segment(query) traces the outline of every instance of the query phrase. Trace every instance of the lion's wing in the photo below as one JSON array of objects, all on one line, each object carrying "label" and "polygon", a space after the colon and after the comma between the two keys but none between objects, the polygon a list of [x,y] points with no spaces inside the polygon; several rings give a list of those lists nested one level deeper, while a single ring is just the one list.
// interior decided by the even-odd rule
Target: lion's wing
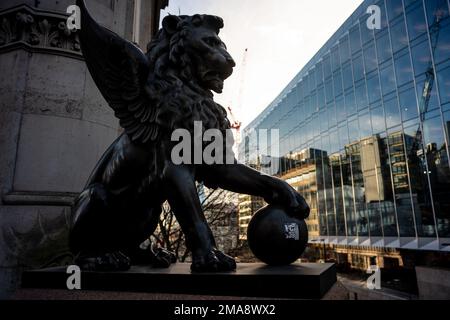
[{"label": "lion's wing", "polygon": [[145,91],[145,85],[149,72],[149,64],[146,56],[138,47],[104,27],[100,26],[90,15],[83,0],[77,0],[77,4],[80,8],[81,14],[81,29],[79,33],[82,52],[89,70],[97,86],[105,99],[118,117],[121,125],[132,141],[144,143],[157,140],[158,135],[158,127],[155,121],[155,108]]}]

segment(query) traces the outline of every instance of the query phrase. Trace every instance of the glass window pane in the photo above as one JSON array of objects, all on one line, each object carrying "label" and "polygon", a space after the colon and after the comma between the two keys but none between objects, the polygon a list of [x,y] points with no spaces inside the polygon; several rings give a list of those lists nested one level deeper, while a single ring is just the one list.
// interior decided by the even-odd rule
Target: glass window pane
[{"label": "glass window pane", "polygon": [[353,84],[353,78],[351,64],[349,63],[344,66],[342,70],[343,79],[344,89],[346,89],[350,88]]},{"label": "glass window pane", "polygon": [[323,67],[324,79],[326,79],[331,76],[331,67],[330,56],[328,55],[323,58]]},{"label": "glass window pane", "polygon": [[331,49],[331,59],[332,71],[336,71],[339,67],[340,69],[340,60],[338,46],[336,46]]},{"label": "glass window pane", "polygon": [[386,130],[385,119],[383,110],[382,106],[377,108],[371,110],[371,116],[373,131],[374,134],[382,133]]},{"label": "glass window pane", "polygon": [[[436,86],[433,82],[434,77],[428,78],[424,75],[416,78],[416,88],[418,99],[418,101],[421,112],[427,111],[435,109],[439,107]],[[427,106],[427,110],[425,110],[425,106]],[[428,100],[428,103],[425,102]]]},{"label": "glass window pane", "polygon": [[424,121],[424,138],[426,149],[426,157],[428,165],[429,177],[434,200],[438,231],[440,237],[450,237],[450,198],[447,191],[450,189],[450,171],[448,165],[448,158],[441,119],[440,117],[439,117]]},{"label": "glass window pane", "polygon": [[359,110],[361,110],[368,106],[368,102],[366,89],[366,85],[364,81],[363,81],[355,87],[355,97],[358,111]]},{"label": "glass window pane", "polygon": [[320,128],[321,132],[324,132],[328,130],[328,119],[326,110],[323,110],[320,114]]},{"label": "glass window pane", "polygon": [[426,173],[425,160],[424,153],[422,148],[421,133],[419,125],[418,125],[405,128],[405,146],[408,163],[409,174],[411,185],[411,189],[416,220],[417,232],[419,237],[436,237],[434,224],[435,225],[431,203],[431,196]]},{"label": "glass window pane", "polygon": [[386,125],[388,128],[393,127],[397,125],[401,122],[400,116],[397,99],[395,98],[393,99],[388,100],[390,101],[385,101],[384,106],[386,118]]},{"label": "glass window pane", "polygon": [[339,140],[339,144],[341,149],[344,149],[345,146],[348,145],[349,141],[348,136],[348,132],[347,125],[345,125],[343,126],[338,128]]},{"label": "glass window pane", "polygon": [[[315,90],[311,95],[310,98],[311,96],[311,105],[312,113],[314,113],[318,112],[319,109],[317,101],[317,95]],[[294,119],[296,118],[294,117],[293,117]]]},{"label": "glass window pane", "polygon": [[368,73],[372,71],[377,68],[377,61],[376,57],[375,48],[373,44],[372,44],[367,47],[365,47],[363,51],[364,53],[365,72]]},{"label": "glass window pane", "polygon": [[350,46],[352,54],[360,50],[361,48],[361,42],[360,38],[359,25],[357,25],[351,29],[350,30],[349,36],[350,42]]},{"label": "glass window pane", "polygon": [[335,106],[333,102],[327,105],[328,120],[330,128],[337,125],[336,119],[336,115]]},{"label": "glass window pane", "polygon": [[388,139],[385,135],[381,135],[377,142],[379,150],[380,167],[378,185],[382,220],[384,236],[387,237],[398,237],[397,226],[397,222],[395,212],[395,207],[392,189],[391,169],[391,165],[388,154]]},{"label": "glass window pane", "polygon": [[415,75],[419,75],[425,73],[431,65],[431,60],[430,49],[428,40],[427,40],[418,44],[411,48],[412,57],[414,66],[414,71]]},{"label": "glass window pane", "polygon": [[360,28],[362,44],[363,45],[370,41],[374,39],[374,35],[373,30],[371,30],[368,28],[367,27],[367,15],[363,15],[366,19],[361,19],[360,22]]},{"label": "glass window pane", "polygon": [[450,24],[445,27],[440,29],[439,31],[433,32],[430,35],[433,44],[436,44],[436,48],[434,54],[434,59],[436,65],[446,60],[450,59]]},{"label": "glass window pane", "polygon": [[386,3],[387,13],[390,21],[391,20],[392,20],[400,15],[403,11],[402,0],[387,0]]},{"label": "glass window pane", "polygon": [[368,91],[369,95],[369,103],[372,104],[380,99],[380,93],[381,95],[380,86],[378,75],[378,73],[375,73],[371,78],[367,80]]},{"label": "glass window pane", "polygon": [[343,96],[340,96],[340,97],[336,99],[336,109],[337,119],[338,123],[341,123],[346,120],[346,113],[345,109],[344,100]]},{"label": "glass window pane", "polygon": [[[363,144],[360,142],[358,142],[353,144],[350,148],[348,148],[347,152],[351,158],[353,178],[354,194],[355,194],[354,198],[356,210],[355,215],[358,234],[360,237],[369,236],[369,220],[367,208],[365,191],[368,189],[365,186],[365,180],[366,176],[367,168],[363,167],[361,153],[361,149],[363,148]],[[363,174],[363,170],[365,171]],[[381,225],[380,223],[377,225]]]},{"label": "glass window pane", "polygon": [[346,228],[348,238],[349,237],[357,235],[356,224],[354,210],[353,192],[352,177],[351,162],[350,157],[347,153],[341,157],[341,162],[343,185],[343,195],[345,211],[345,217],[346,221],[347,229]]},{"label": "glass window pane", "polygon": [[314,69],[310,70],[311,77],[310,82],[311,90],[316,90],[317,86],[318,88],[319,83],[318,79],[317,70],[316,68],[312,68]]},{"label": "glass window pane", "polygon": [[337,129],[334,129],[334,130],[330,132],[330,137],[329,135],[330,141],[330,153],[335,153],[339,151],[340,149],[339,141],[338,136]]},{"label": "glass window pane", "polygon": [[353,59],[353,64],[354,80],[355,82],[363,78],[364,76],[364,68],[363,63],[362,56],[359,56]]},{"label": "glass window pane", "polygon": [[310,92],[310,87],[309,74],[306,75],[302,78],[304,79],[302,79],[305,85],[305,95],[308,95]]},{"label": "glass window pane", "polygon": [[427,31],[427,27],[423,8],[422,1],[417,1],[417,5],[412,11],[408,11],[406,14],[406,18],[409,36],[411,41]]},{"label": "glass window pane", "polygon": [[340,55],[340,57],[341,63],[345,63],[350,57],[349,47],[349,43],[348,36],[344,36],[343,40],[342,38],[339,45]]},{"label": "glass window pane", "polygon": [[347,116],[351,116],[352,114],[356,113],[357,109],[355,103],[355,98],[353,88],[350,92],[346,93],[345,98],[345,102],[347,114]]},{"label": "glass window pane", "polygon": [[344,209],[342,183],[341,176],[342,178],[340,163],[340,155],[334,155],[329,158],[331,159],[332,171],[334,190],[334,197],[336,209],[336,213],[337,233],[338,236],[346,236],[346,226]]},{"label": "glass window pane", "polygon": [[320,62],[316,64],[316,78],[317,84],[318,86],[322,84],[323,82],[323,71],[322,62]]},{"label": "glass window pane", "polygon": [[301,80],[297,85],[297,96],[299,101],[303,100],[304,96],[303,83]]},{"label": "glass window pane", "polygon": [[408,45],[408,40],[406,32],[405,25],[403,20],[400,21],[393,26],[391,28],[391,38],[392,42],[393,52],[396,52],[405,47]]},{"label": "glass window pane", "polygon": [[333,88],[331,80],[327,80],[329,81],[326,81],[325,85],[326,101],[329,102],[333,100],[334,96],[333,92]]},{"label": "glass window pane", "polygon": [[361,139],[366,138],[372,135],[372,129],[370,115],[368,112],[367,114],[361,115],[359,118],[360,137]]},{"label": "glass window pane", "polygon": [[421,0],[404,0],[404,5],[406,9],[410,6],[414,5],[415,4],[420,3],[423,1]]},{"label": "glass window pane", "polygon": [[431,27],[438,17],[442,20],[448,17],[449,14],[448,9],[448,4],[446,0],[426,0],[425,3],[428,21],[429,26]]},{"label": "glass window pane", "polygon": [[385,10],[385,7],[384,0],[382,0],[375,4],[379,6],[381,13],[381,29],[374,29],[375,33],[383,32],[382,31],[387,29],[388,25],[388,16]]},{"label": "glass window pane", "polygon": [[417,105],[415,93],[413,87],[410,88],[404,91],[399,94],[400,103],[400,107],[402,114],[402,120],[405,121],[415,118],[418,116]]},{"label": "glass window pane", "polygon": [[324,87],[319,87],[317,91],[317,103],[319,107],[319,109],[323,109],[325,106],[325,96]]},{"label": "glass window pane", "polygon": [[343,88],[342,87],[342,80],[341,73],[342,72],[338,71],[333,74],[334,86],[334,95],[337,96],[338,96],[343,93],[342,92]]},{"label": "glass window pane", "polygon": [[[331,167],[331,162],[328,155],[323,159],[324,175],[324,181],[326,201],[327,220],[328,232],[329,236],[336,236],[336,221],[333,194],[333,189]],[[322,146],[329,156],[331,148],[330,150],[329,136],[324,136],[326,137],[322,137]]]},{"label": "glass window pane", "polygon": [[377,47],[378,59],[381,63],[391,58],[392,56],[392,51],[388,33],[385,33],[385,34],[378,38],[377,41]]},{"label": "glass window pane", "polygon": [[383,95],[385,95],[395,90],[396,86],[396,85],[392,63],[389,63],[386,67],[381,70],[380,71],[380,75],[382,91]]},{"label": "glass window pane", "polygon": [[443,104],[449,102],[450,102],[450,66],[446,68],[437,72],[439,87],[441,102]]},{"label": "glass window pane", "polygon": [[406,83],[413,80],[413,74],[410,59],[409,54],[405,54],[405,55],[395,59],[395,67],[397,79],[397,86],[401,86]]},{"label": "glass window pane", "polygon": [[358,121],[356,118],[355,120],[349,121],[348,125],[349,133],[349,139],[350,143],[353,143],[359,140],[359,128]]},{"label": "glass window pane", "polygon": [[391,166],[392,179],[395,196],[395,203],[397,211],[397,214],[400,236],[407,237],[415,237],[414,222],[414,218],[412,212],[412,208],[406,164],[405,150],[404,146],[403,133],[399,127],[391,132],[388,136]]}]

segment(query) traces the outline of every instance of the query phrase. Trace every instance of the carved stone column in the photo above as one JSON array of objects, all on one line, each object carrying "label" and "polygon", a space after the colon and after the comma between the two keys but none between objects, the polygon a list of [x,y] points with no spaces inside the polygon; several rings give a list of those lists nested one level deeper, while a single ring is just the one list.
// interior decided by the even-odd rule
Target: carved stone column
[{"label": "carved stone column", "polygon": [[[120,131],[117,120],[97,89],[83,61],[77,35],[66,28],[66,8],[75,2],[67,0],[57,1],[44,0],[36,1],[3,0],[0,4],[0,298],[9,297],[18,283],[20,271],[24,268],[63,263],[70,260],[66,245],[67,218],[73,198],[82,188],[96,162]],[[133,40],[135,30],[140,30],[139,43],[148,42],[155,29],[148,28],[147,24],[156,25],[163,2],[156,0],[146,1],[146,10],[136,10],[135,1],[107,0],[88,0],[88,7],[97,20],[123,37]]]}]

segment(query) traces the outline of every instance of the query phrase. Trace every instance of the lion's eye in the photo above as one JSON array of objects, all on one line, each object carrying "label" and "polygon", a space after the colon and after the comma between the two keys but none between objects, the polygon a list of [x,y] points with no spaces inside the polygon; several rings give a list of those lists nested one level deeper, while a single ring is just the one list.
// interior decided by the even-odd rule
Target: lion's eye
[{"label": "lion's eye", "polygon": [[221,41],[219,39],[212,37],[207,37],[209,38],[205,38],[202,40],[210,46],[217,46],[221,44]]}]

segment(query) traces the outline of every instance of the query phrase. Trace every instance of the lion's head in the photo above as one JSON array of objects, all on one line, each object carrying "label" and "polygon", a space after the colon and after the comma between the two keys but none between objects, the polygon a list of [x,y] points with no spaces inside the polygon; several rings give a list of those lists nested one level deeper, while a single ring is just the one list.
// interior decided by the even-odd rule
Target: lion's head
[{"label": "lion's head", "polygon": [[162,76],[168,73],[186,82],[196,82],[201,88],[221,93],[223,89],[224,81],[232,74],[235,63],[230,54],[228,53],[225,45],[219,37],[219,32],[223,26],[223,21],[220,17],[209,15],[179,16],[169,15],[163,19],[162,28],[158,33],[154,40],[149,44],[147,54],[153,72]]}]

